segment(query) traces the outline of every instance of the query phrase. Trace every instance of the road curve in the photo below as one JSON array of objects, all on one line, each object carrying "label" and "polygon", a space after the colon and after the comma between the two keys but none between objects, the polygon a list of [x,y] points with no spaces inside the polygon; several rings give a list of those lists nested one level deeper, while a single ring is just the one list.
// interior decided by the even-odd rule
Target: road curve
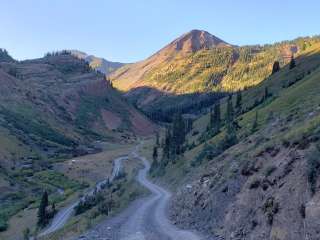
[{"label": "road curve", "polygon": [[132,153],[133,157],[141,160],[145,167],[139,171],[137,178],[138,182],[145,187],[152,193],[149,197],[139,200],[134,203],[127,209],[119,215],[102,223],[87,233],[81,236],[78,240],[90,239],[91,240],[99,239],[118,240],[200,240],[202,238],[193,232],[179,229],[171,223],[166,214],[167,206],[171,196],[171,193],[159,186],[149,181],[147,177],[147,174],[150,168],[150,163],[145,158],[140,156],[137,152],[138,148]]},{"label": "road curve", "polygon": [[[92,189],[85,194],[80,200],[77,200],[66,207],[58,211],[58,212],[53,219],[50,225],[46,228],[38,235],[39,237],[47,235],[52,233],[62,228],[67,222],[74,213],[74,209],[79,203],[79,202],[87,196],[93,195],[95,191],[100,191],[103,185],[108,181],[112,182],[119,174],[121,170],[122,166],[122,161],[129,158],[128,157],[127,155],[116,158],[115,161],[114,159],[112,173],[110,179],[106,179],[97,183],[94,189]],[[136,147],[135,149],[132,151],[135,151]]]}]

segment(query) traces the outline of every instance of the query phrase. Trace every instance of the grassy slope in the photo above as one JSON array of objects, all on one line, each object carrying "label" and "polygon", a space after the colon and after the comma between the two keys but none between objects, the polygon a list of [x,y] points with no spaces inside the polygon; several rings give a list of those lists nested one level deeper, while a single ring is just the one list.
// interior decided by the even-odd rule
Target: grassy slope
[{"label": "grassy slope", "polygon": [[[187,139],[189,143],[195,142],[197,146],[186,152],[181,160],[174,165],[169,164],[167,171],[161,180],[167,183],[173,188],[181,190],[175,202],[177,212],[181,211],[181,219],[175,215],[175,220],[185,225],[198,220],[196,225],[189,225],[211,234],[228,234],[241,226],[246,226],[251,222],[240,222],[240,216],[246,211],[257,214],[261,212],[261,206],[265,197],[275,196],[282,209],[279,218],[289,215],[290,211],[285,207],[287,203],[298,209],[302,194],[306,206],[312,202],[312,197],[307,183],[306,174],[308,164],[306,156],[314,144],[318,144],[320,120],[320,44],[316,44],[302,52],[297,61],[297,67],[291,70],[286,67],[257,86],[243,92],[243,109],[250,108],[256,99],[261,99],[266,85],[273,96],[263,103],[239,116],[237,120],[241,128],[237,132],[239,143],[211,160],[203,156],[199,167],[192,167],[191,163],[200,156],[205,144],[198,140],[201,134],[205,134],[209,120],[209,116],[205,115],[195,122],[193,132],[200,132],[193,137],[191,133]],[[280,182],[283,177],[288,184],[283,190],[271,189],[261,192],[245,190],[257,179],[263,179],[268,181],[268,172],[271,167],[276,169],[274,174],[278,177]],[[234,193],[230,190],[230,198],[223,200],[226,204],[232,201],[235,207],[231,210],[232,205],[224,206],[220,200],[215,200],[215,196],[220,196],[227,183],[241,186],[239,192]],[[280,226],[277,221],[269,234],[276,239],[290,239],[290,226]],[[302,159],[297,167],[293,168],[292,173],[286,172],[293,154],[299,154]],[[252,177],[241,177],[241,171],[248,165],[255,165],[259,166]],[[207,139],[207,144],[212,145],[219,144],[225,133],[224,128],[220,134],[212,138]],[[215,214],[224,214],[229,211],[236,213],[234,224],[228,222],[230,218],[222,216],[217,219],[213,218]],[[249,216],[258,219],[258,231],[264,227],[263,232],[270,228],[264,225],[264,218],[259,219],[259,215]],[[252,135],[251,128],[257,110],[258,112],[258,131]],[[213,207],[211,216],[210,209],[204,210],[200,208],[201,204],[221,205],[220,210]],[[190,193],[183,191],[180,185],[184,185],[190,182],[195,189]],[[244,198],[253,202],[252,206],[242,206],[240,200]],[[292,217],[298,220],[294,223],[287,223],[298,228],[295,223],[300,223],[301,217],[298,213]],[[205,178],[209,182],[210,190],[209,193],[202,184]],[[190,205],[185,198],[195,202],[200,201],[197,205]],[[309,223],[308,231],[313,232],[313,225]],[[290,200],[286,194],[291,191],[293,195]],[[222,104],[223,114],[226,107],[225,100]],[[199,199],[192,195],[193,191],[197,192]],[[232,194],[239,194],[233,201]],[[309,214],[307,222],[313,221]],[[260,201],[254,197],[262,195]],[[217,223],[222,222],[220,230]],[[309,211],[314,211],[311,204]],[[318,199],[318,193],[313,198]],[[251,234],[255,234],[251,228]],[[226,232],[221,231],[224,227]],[[234,183],[232,179],[237,179]]]},{"label": "grassy slope", "polygon": [[[132,120],[133,114],[140,115],[137,111],[123,100],[120,95],[105,82],[104,76],[96,73],[87,68],[83,61],[78,60],[68,55],[61,55],[20,62],[0,62],[0,81],[3,87],[0,91],[0,159],[0,178],[3,186],[0,195],[0,228],[5,226],[9,217],[15,214],[21,209],[31,204],[31,208],[36,206],[43,189],[47,189],[51,195],[56,195],[55,201],[60,203],[83,187],[81,181],[77,179],[74,181],[58,172],[50,170],[53,163],[64,160],[73,156],[86,153],[87,149],[92,147],[92,142],[96,140],[111,141],[115,143],[126,143],[135,135],[135,128]],[[116,130],[107,129],[105,121],[109,121],[101,116],[102,109],[116,114],[121,120],[121,124]],[[61,198],[56,193],[58,186],[64,189],[67,194]],[[149,122],[146,118],[142,117],[142,122]]]},{"label": "grassy slope", "polygon": [[[238,117],[238,122],[241,128],[237,133],[239,139],[244,139],[249,135],[256,111],[258,111],[258,124],[261,129],[269,127],[267,120],[272,111],[275,120],[279,121],[295,115],[294,120],[290,125],[289,131],[284,135],[282,131],[277,133],[278,128],[274,130],[276,133],[271,141],[277,140],[290,136],[296,132],[300,133],[305,129],[311,133],[313,129],[309,129],[308,126],[313,124],[318,118],[317,114],[311,114],[319,107],[320,99],[319,91],[320,85],[319,77],[320,73],[319,67],[320,61],[320,44],[317,44],[303,53],[297,60],[297,67],[291,71],[285,66],[281,71],[270,77],[257,86],[246,91],[242,94],[243,109],[250,108],[254,103],[256,99],[260,99],[263,95],[266,86],[274,96],[262,104]],[[206,114],[194,122],[192,132],[187,136],[187,141],[190,145],[193,141],[197,146],[186,153],[184,158],[188,161],[183,163],[188,168],[190,163],[199,153],[202,149],[204,145],[199,139],[200,135],[206,133],[209,120],[209,114]],[[211,139],[207,139],[208,143],[216,143],[220,141],[224,134],[224,130],[219,134]],[[289,87],[285,89],[289,82],[295,81],[297,76],[301,76],[301,73],[305,73],[305,77],[301,80]],[[222,117],[224,117],[226,106],[225,98],[221,103]],[[184,169],[180,167],[174,168],[173,170]],[[193,132],[200,132],[194,136]]]}]

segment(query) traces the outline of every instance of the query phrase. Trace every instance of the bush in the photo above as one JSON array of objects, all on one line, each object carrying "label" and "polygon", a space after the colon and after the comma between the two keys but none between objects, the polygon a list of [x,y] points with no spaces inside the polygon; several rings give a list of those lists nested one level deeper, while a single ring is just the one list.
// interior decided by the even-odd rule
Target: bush
[{"label": "bush", "polygon": [[268,198],[263,206],[263,210],[267,218],[267,221],[269,225],[273,225],[274,215],[278,213],[279,209],[279,205],[278,202],[275,201],[274,197],[269,197],[271,198]]},{"label": "bush", "polygon": [[259,187],[260,187],[261,182],[260,179],[254,178],[256,179],[253,179],[249,186],[249,189],[255,189]]},{"label": "bush", "polygon": [[269,176],[278,168],[276,166],[272,165],[270,166],[269,166],[265,169],[264,174],[267,178]]},{"label": "bush", "polygon": [[299,210],[300,214],[303,219],[306,217],[306,209],[305,204],[301,204]]}]

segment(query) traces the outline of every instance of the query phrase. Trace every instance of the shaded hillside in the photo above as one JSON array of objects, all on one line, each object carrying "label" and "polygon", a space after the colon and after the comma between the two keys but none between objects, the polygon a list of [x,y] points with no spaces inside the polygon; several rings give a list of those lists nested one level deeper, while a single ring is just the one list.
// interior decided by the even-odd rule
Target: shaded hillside
[{"label": "shaded hillside", "polygon": [[[149,109],[158,110],[165,105],[158,103],[169,96],[198,93],[219,92],[232,92],[254,86],[258,84],[271,74],[273,63],[278,60],[281,66],[287,64],[290,59],[292,54],[298,56],[302,50],[312,45],[319,40],[309,38],[263,46],[249,46],[239,47],[230,45],[203,31],[194,30],[177,39],[149,58],[143,61],[133,64],[127,65],[119,69],[110,76],[114,86],[124,91],[126,97],[148,113],[150,113]],[[172,107],[179,108],[180,101],[176,100]],[[145,88],[155,90],[146,92]]]},{"label": "shaded hillside", "polygon": [[90,67],[107,75],[111,74],[113,72],[124,65],[126,64],[122,63],[109,61],[103,58],[101,58],[91,55],[89,55],[83,52],[75,50],[72,50],[71,53],[78,58],[81,59],[85,60],[89,65]]},{"label": "shaded hillside", "polygon": [[[54,54],[50,54],[43,58],[19,62],[15,61],[0,61],[0,190],[0,231],[4,229],[8,218],[22,208],[34,203],[45,188],[52,194],[62,184],[69,194],[82,187],[81,182],[74,182],[58,173],[50,170],[52,163],[76,156],[95,152],[99,150],[94,143],[98,141],[105,141],[119,144],[132,141],[138,136],[151,134],[154,130],[154,125],[134,108],[122,99],[121,95],[106,80],[104,75],[92,70],[87,63],[74,57],[66,51]],[[45,184],[42,179],[47,179]],[[60,184],[60,179],[65,182]]]},{"label": "shaded hillside", "polygon": [[[168,164],[161,170],[162,164],[158,165],[163,180],[178,190],[171,208],[171,217],[176,224],[197,229],[209,235],[211,239],[290,239],[295,240],[306,239],[319,239],[319,212],[320,182],[319,178],[320,154],[320,43],[316,43],[301,51],[300,56],[295,59],[295,64],[289,64],[253,88],[243,91],[241,100],[234,95],[230,101],[227,97],[221,101],[221,126],[218,131],[213,131],[216,125],[210,123],[210,113],[195,121],[183,149],[184,153],[168,160]],[[229,111],[232,105],[234,111]]]}]

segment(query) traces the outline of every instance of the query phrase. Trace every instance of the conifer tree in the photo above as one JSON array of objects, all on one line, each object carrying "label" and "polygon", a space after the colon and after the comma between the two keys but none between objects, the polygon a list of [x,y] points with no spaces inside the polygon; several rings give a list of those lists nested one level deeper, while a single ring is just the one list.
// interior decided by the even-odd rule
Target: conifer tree
[{"label": "conifer tree", "polygon": [[221,115],[220,106],[220,102],[218,101],[214,106],[213,112],[211,112],[210,117],[210,121],[209,126],[210,130],[214,136],[215,135],[218,133],[219,133],[221,125]]},{"label": "conifer tree", "polygon": [[272,71],[272,75],[273,74],[279,71],[280,69],[280,65],[279,61],[275,61],[273,65]]},{"label": "conifer tree", "polygon": [[48,220],[47,212],[48,200],[48,196],[47,191],[45,191],[42,196],[42,198],[39,206],[38,213],[38,225],[43,227],[44,226],[47,224]]},{"label": "conifer tree", "polygon": [[158,157],[158,153],[156,145],[153,149],[153,160],[156,161]]},{"label": "conifer tree", "polygon": [[236,100],[236,109],[238,115],[241,111],[242,107],[242,95],[241,91],[238,91],[236,97],[237,95]]},{"label": "conifer tree", "polygon": [[159,146],[160,144],[160,139],[159,141],[160,136],[159,138],[159,134],[157,131],[156,136],[156,145]]},{"label": "conifer tree", "polygon": [[180,154],[181,152],[181,148],[185,140],[186,129],[184,120],[181,113],[177,113],[179,114],[176,114],[173,121],[172,132],[173,153],[176,154]]},{"label": "conifer tree", "polygon": [[226,123],[231,122],[233,122],[234,118],[234,110],[232,100],[232,96],[229,96],[228,100],[227,101],[227,108],[225,118],[226,119]]},{"label": "conifer tree", "polygon": [[229,97],[228,100],[227,104],[226,117],[225,116],[226,124],[226,134],[224,142],[225,148],[227,148],[233,145],[237,142],[236,130],[235,126],[236,124],[234,118],[234,111],[232,102],[232,98]]},{"label": "conifer tree", "polygon": [[253,121],[251,132],[253,133],[257,131],[258,125],[258,111],[256,111],[254,122]]},{"label": "conifer tree", "polygon": [[157,146],[154,146],[153,151],[153,161],[151,167],[151,171],[153,171],[158,168],[158,150]]},{"label": "conifer tree", "polygon": [[170,154],[171,138],[171,132],[169,128],[167,128],[164,141],[163,152],[163,157],[164,159],[168,159],[170,158]]},{"label": "conifer tree", "polygon": [[296,65],[295,60],[293,55],[292,54],[289,66],[289,69],[291,69],[295,68]]}]

